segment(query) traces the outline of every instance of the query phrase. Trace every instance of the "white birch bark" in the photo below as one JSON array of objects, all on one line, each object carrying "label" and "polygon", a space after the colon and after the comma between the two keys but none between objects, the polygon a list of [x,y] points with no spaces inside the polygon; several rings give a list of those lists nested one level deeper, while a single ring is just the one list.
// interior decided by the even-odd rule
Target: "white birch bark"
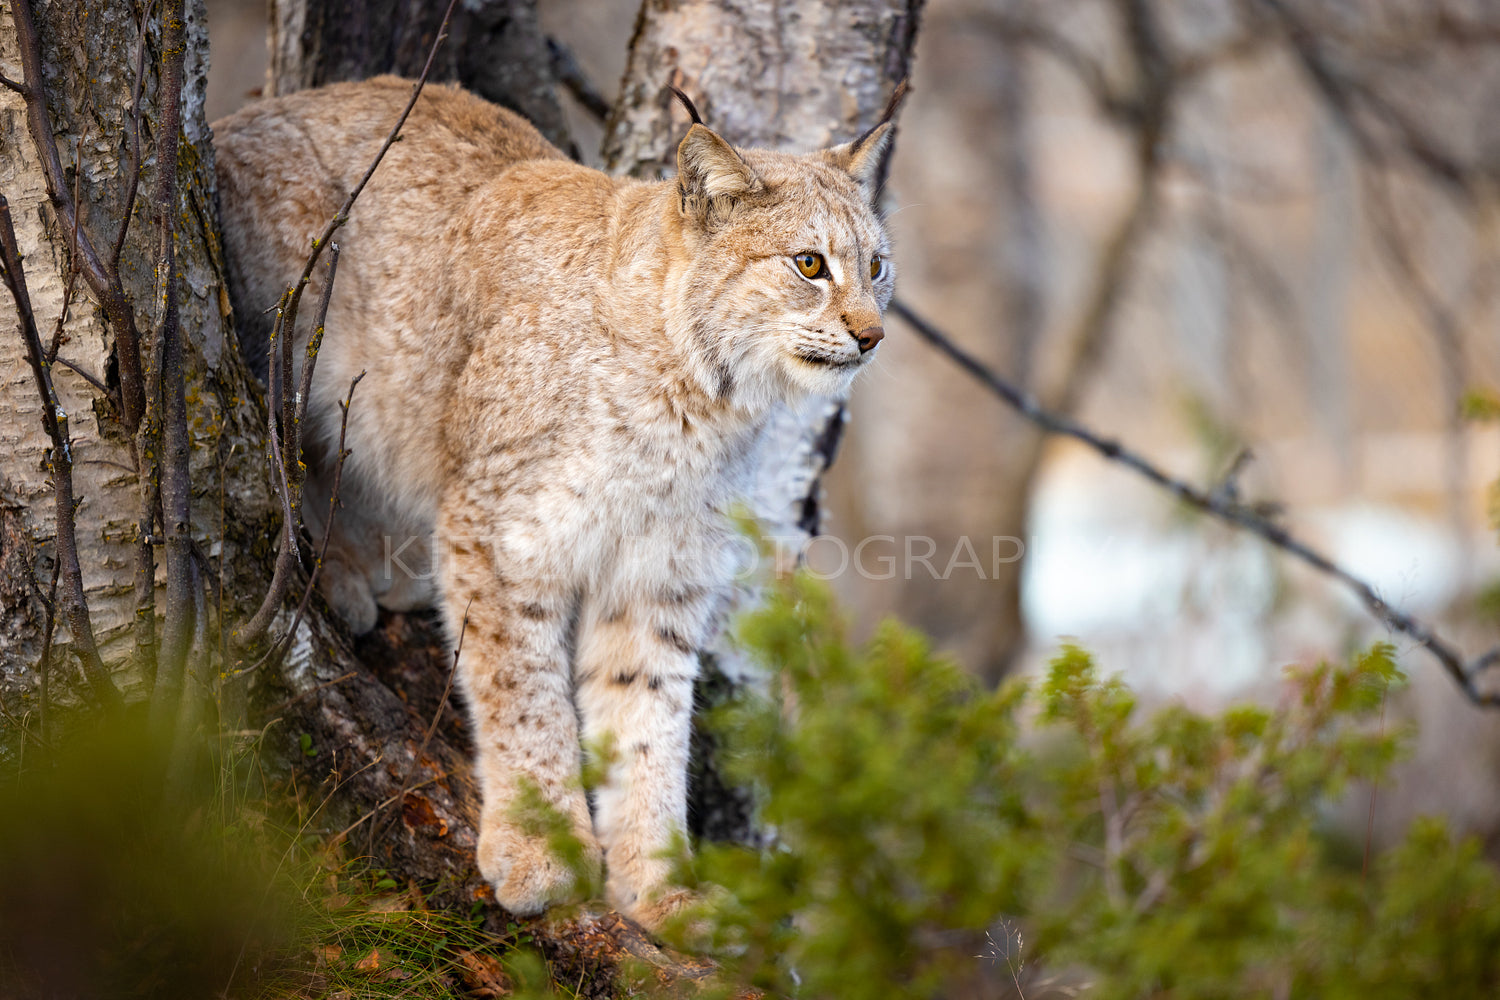
[{"label": "white birch bark", "polygon": [[[228,604],[249,599],[260,575],[245,554],[264,547],[268,499],[262,476],[245,474],[260,467],[259,412],[232,343],[216,230],[211,143],[203,112],[207,70],[207,30],[202,0],[189,0],[182,108],[185,143],[178,163],[177,254],[189,397],[194,540],[214,564],[225,555]],[[76,177],[81,219],[102,256],[111,251],[123,212],[131,155],[127,117],[135,74],[138,5],[122,0],[101,0],[84,5],[58,2],[35,4],[51,117],[64,170]],[[57,364],[52,375],[69,418],[74,447],[78,546],[86,596],[101,652],[127,696],[141,694],[142,679],[125,670],[135,609],[132,580],[138,497],[131,445],[104,396],[68,368]],[[0,294],[0,503],[10,508],[4,563],[19,575],[23,563],[44,593],[51,578],[55,528],[40,405],[10,296]],[[49,340],[64,303],[69,233],[60,226],[47,198],[40,159],[28,131],[24,102],[14,92],[0,88],[0,190],[10,202],[30,295],[42,337]],[[155,323],[154,127],[160,47],[159,21],[148,29],[143,97],[142,178],[119,270],[145,344]],[[12,579],[0,607],[5,627],[0,637],[0,687],[25,699],[35,687],[43,608],[30,587]],[[75,282],[60,356],[116,387],[113,339],[82,277]],[[0,15],[0,72],[13,79],[23,78],[16,31],[8,3]],[[71,672],[66,625],[59,623],[55,660],[64,681]],[[68,701],[68,684],[52,691]]]}]

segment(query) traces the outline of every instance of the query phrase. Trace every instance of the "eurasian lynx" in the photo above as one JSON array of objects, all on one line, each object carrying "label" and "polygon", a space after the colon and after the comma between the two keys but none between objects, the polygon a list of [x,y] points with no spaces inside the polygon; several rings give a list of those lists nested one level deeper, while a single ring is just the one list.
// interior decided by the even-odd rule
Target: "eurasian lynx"
[{"label": "eurasian lynx", "polygon": [[[325,577],[327,599],[357,632],[373,627],[377,609],[439,605],[453,641],[468,619],[459,678],[472,718],[483,801],[477,863],[508,911],[531,914],[575,891],[574,876],[514,820],[517,793],[527,779],[570,818],[606,874],[609,901],[652,928],[682,903],[661,854],[684,829],[686,768],[697,651],[711,640],[732,582],[730,509],[744,492],[766,414],[779,401],[842,391],[874,352],[893,282],[886,234],[870,203],[890,126],[884,122],[856,142],[804,156],[734,148],[703,124],[693,124],[678,148],[678,179],[654,183],[617,179],[569,161],[522,118],[454,88],[430,85],[340,234],[342,256],[309,408],[308,516],[324,510],[343,393],[355,373],[367,371],[349,421],[350,449]],[[359,178],[410,93],[410,82],[384,77],[256,103],[214,125],[222,216],[233,296],[251,357],[264,360],[267,309],[301,268],[313,237]],[[616,752],[591,814],[579,778],[581,741],[611,741]]]}]

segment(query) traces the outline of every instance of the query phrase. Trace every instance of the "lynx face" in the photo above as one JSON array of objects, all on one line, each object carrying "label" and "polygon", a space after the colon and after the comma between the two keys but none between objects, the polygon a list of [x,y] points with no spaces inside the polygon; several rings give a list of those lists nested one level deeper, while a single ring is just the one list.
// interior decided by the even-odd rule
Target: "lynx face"
[{"label": "lynx face", "polygon": [[702,126],[693,127],[679,154],[679,188],[687,232],[697,235],[695,274],[685,293],[698,345],[714,357],[716,378],[744,401],[846,392],[854,376],[874,358],[883,335],[881,316],[892,294],[894,276],[887,235],[872,205],[873,172],[887,140],[883,130],[861,142],[802,157],[761,150],[736,150]]}]

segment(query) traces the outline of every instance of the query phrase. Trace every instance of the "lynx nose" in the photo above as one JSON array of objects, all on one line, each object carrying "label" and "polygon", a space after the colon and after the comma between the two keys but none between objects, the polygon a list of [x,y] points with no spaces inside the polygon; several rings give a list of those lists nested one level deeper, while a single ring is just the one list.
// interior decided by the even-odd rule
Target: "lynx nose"
[{"label": "lynx nose", "polygon": [[873,348],[882,340],[884,335],[883,328],[879,326],[871,326],[865,328],[855,335],[861,353],[867,352]]}]

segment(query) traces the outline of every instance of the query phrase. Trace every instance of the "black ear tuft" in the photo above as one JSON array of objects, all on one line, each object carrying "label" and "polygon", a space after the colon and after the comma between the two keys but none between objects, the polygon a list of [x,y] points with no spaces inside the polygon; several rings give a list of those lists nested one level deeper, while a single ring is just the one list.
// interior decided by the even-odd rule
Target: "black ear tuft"
[{"label": "black ear tuft", "polygon": [[669,88],[672,92],[682,104],[686,110],[694,124],[703,124],[701,117],[695,105],[685,92],[674,85],[668,84]]},{"label": "black ear tuft", "polygon": [[892,121],[909,90],[908,78],[903,76],[893,91],[877,124],[851,143],[851,153],[858,153],[863,145],[886,125]]}]

